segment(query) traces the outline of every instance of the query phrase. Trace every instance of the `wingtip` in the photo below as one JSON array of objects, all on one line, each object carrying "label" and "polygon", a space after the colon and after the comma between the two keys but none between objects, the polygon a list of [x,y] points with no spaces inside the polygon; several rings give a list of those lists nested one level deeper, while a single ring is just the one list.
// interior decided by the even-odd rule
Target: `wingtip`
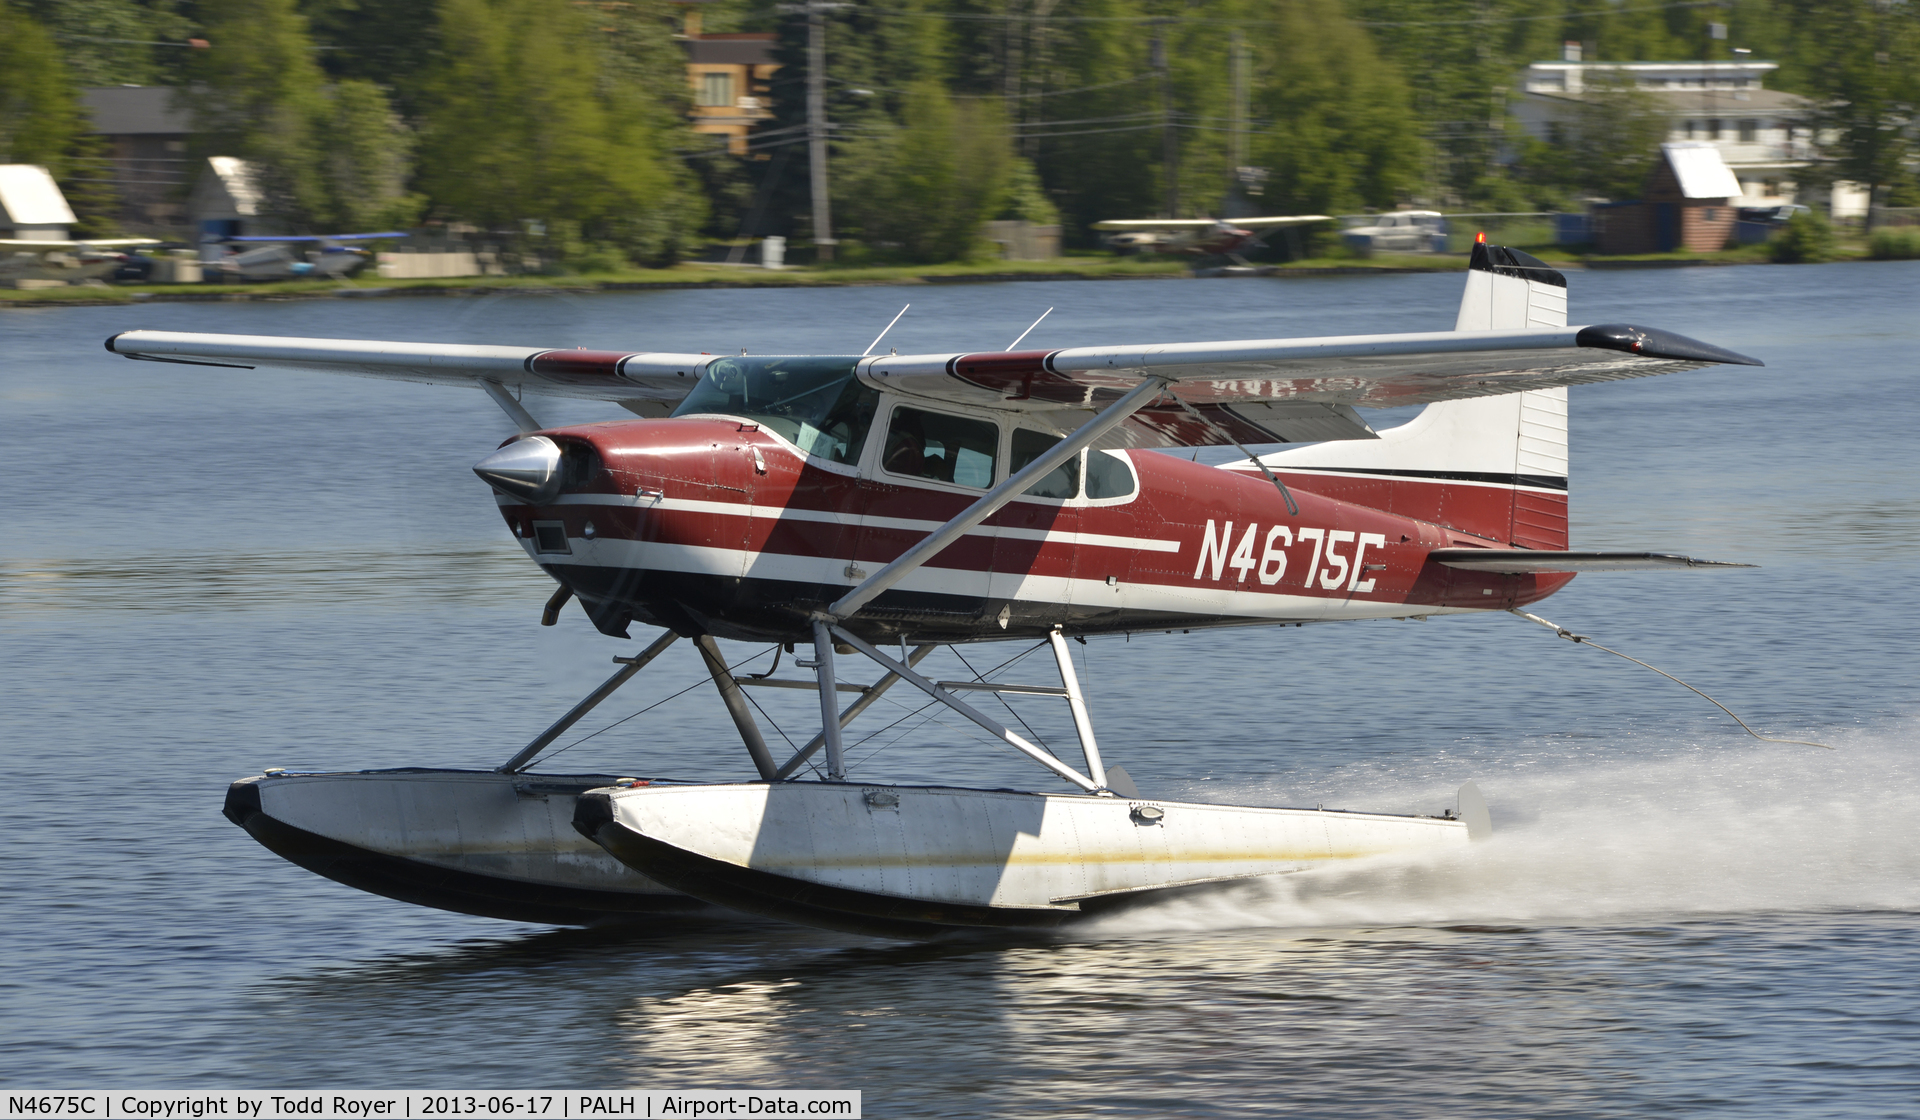
[{"label": "wingtip", "polygon": [[1576,346],[1614,350],[1640,356],[1673,360],[1764,367],[1761,360],[1669,331],[1627,324],[1612,323],[1583,327],[1576,334]]}]

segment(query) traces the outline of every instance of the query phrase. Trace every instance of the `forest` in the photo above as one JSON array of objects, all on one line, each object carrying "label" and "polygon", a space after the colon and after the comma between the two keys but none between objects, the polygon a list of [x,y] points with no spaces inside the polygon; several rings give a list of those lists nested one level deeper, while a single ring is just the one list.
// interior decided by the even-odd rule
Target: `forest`
[{"label": "forest", "polygon": [[[1343,214],[1415,204],[1451,211],[1537,211],[1632,195],[1654,155],[1659,131],[1627,90],[1549,144],[1526,136],[1508,112],[1518,72],[1576,42],[1588,61],[1750,58],[1779,62],[1767,85],[1813,99],[1823,152],[1805,178],[1876,183],[1886,204],[1920,203],[1914,171],[1920,63],[1920,4],[1907,0],[869,0],[823,6],[831,195],[842,260],[952,261],[980,253],[979,224],[1006,218],[1061,224],[1068,245],[1093,245],[1088,223],[1104,218],[1263,212]],[[688,126],[692,96],[681,43],[684,0],[0,0],[0,162],[48,165],[94,236],[110,234],[111,188],[77,91],[107,85],[170,86],[193,116],[195,156],[238,155],[255,163],[272,211],[290,231],[461,226],[535,243],[549,259],[589,264],[668,263],[715,241],[781,233],[804,255],[811,229],[806,113],[808,6],[764,0],[699,2],[703,31],[777,34],[771,120],[742,155]]]}]

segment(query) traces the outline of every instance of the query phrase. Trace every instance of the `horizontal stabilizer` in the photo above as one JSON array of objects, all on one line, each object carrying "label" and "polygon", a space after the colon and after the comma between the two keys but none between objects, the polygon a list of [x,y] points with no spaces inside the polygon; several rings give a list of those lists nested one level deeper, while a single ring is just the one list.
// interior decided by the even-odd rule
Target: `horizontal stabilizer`
[{"label": "horizontal stabilizer", "polygon": [[1696,568],[1752,568],[1758,565],[1702,560],[1678,554],[1647,552],[1565,551],[1513,549],[1452,548],[1434,550],[1427,555],[1429,560],[1454,569],[1505,574],[1526,574],[1556,572],[1639,571]]}]

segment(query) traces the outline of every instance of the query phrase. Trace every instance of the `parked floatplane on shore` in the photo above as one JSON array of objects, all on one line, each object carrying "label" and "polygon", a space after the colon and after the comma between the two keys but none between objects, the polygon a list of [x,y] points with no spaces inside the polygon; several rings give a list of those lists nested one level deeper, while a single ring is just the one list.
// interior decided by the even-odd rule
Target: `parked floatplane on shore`
[{"label": "parked floatplane on shore", "polygon": [[[275,366],[480,386],[514,419],[521,433],[475,466],[526,553],[560,584],[543,622],[575,596],[600,632],[625,639],[635,622],[665,631],[546,732],[493,771],[270,772],[232,785],[225,813],[269,849],[312,871],[377,894],[460,912],[536,922],[667,921],[724,907],[829,928],[913,938],[962,929],[1048,928],[1173,892],[1321,867],[1334,860],[1462,845],[1489,825],[1470,783],[1455,810],[1427,817],[1179,802],[1144,797],[1101,755],[1067,641],[1103,634],[1407,617],[1513,609],[1548,596],[1583,570],[1701,566],[1679,555],[1567,551],[1567,386],[1756,360],[1654,328],[1566,325],[1564,277],[1523,253],[1478,245],[1453,332],[934,355],[764,357],[602,352],[131,331],[109,338],[108,350],[141,360],[248,368]],[[703,659],[760,775],[755,782],[693,783],[528,771],[543,749],[684,636]],[[1069,791],[1048,793],[849,781],[842,730],[897,685],[918,691],[1049,770]],[[1059,685],[931,680],[916,668],[936,647],[991,641],[1034,641],[1053,652]],[[1074,766],[999,723],[965,697],[995,691],[1055,697],[1069,705],[1081,752]],[[817,691],[821,731],[785,761],[772,754],[742,690],[770,684]],[[526,392],[617,401],[640,419],[544,429],[521,404]],[[714,639],[779,643],[807,676],[736,675]],[[1147,448],[1312,443],[1217,469]],[[1425,404],[1413,422],[1375,433],[1355,408]],[[843,679],[856,659],[881,671],[871,686]]]}]

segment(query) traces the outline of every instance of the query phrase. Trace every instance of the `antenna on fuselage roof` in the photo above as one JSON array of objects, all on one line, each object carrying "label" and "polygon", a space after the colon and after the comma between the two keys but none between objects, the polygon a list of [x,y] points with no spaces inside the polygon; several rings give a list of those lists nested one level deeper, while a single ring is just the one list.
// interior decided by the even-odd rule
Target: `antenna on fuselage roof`
[{"label": "antenna on fuselage roof", "polygon": [[1012,344],[1005,348],[1007,352],[1011,351],[1034,329],[1049,315],[1054,308],[1050,306],[1041,316],[1015,339]]},{"label": "antenna on fuselage roof", "polygon": [[892,328],[904,315],[911,306],[910,303],[904,306],[901,310],[887,326],[862,353],[862,357],[870,355],[872,351]]}]

